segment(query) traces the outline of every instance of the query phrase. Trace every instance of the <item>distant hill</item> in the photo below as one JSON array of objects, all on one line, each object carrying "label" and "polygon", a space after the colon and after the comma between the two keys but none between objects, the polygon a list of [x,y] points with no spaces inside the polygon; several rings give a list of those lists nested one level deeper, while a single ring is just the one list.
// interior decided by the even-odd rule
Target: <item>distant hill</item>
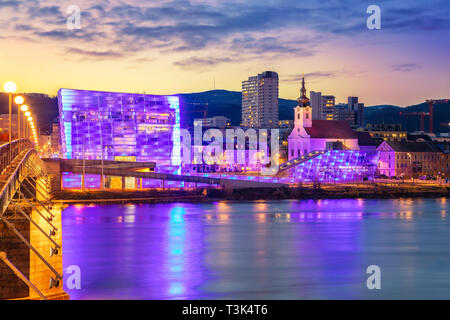
[{"label": "distant hill", "polygon": [[[241,121],[241,112],[242,96],[241,92],[222,90],[215,90],[197,93],[180,94],[180,103],[183,107],[181,111],[182,126],[187,126],[192,125],[194,118],[203,118],[205,104],[208,104],[208,117],[218,116],[220,115],[230,118],[233,125],[239,125]],[[279,111],[280,119],[293,119],[293,109],[298,103],[294,100],[279,99]]]},{"label": "distant hill", "polygon": [[[181,112],[184,126],[193,123],[193,118],[203,118],[203,104],[208,103],[208,117],[221,115],[230,118],[233,125],[238,125],[241,121],[241,92],[222,90],[216,90],[197,93],[185,94],[180,94],[181,103],[184,108]],[[420,129],[420,116],[401,116],[400,112],[406,113],[422,111],[427,113],[429,107],[427,103],[422,103],[417,105],[405,107],[390,105],[385,105],[369,106],[365,108],[365,123],[401,123],[404,129],[408,131],[415,131]],[[437,133],[449,131],[448,127],[444,127],[439,124],[450,122],[450,103],[445,104],[435,104],[434,129]],[[294,114],[293,109],[297,104],[296,100],[279,99],[279,119],[284,120],[293,119]],[[428,118],[426,118],[425,125],[425,130],[428,130],[429,124]]]},{"label": "distant hill", "polygon": [[[386,105],[388,106],[381,106],[365,107],[365,123],[401,123],[404,130],[410,132],[420,130],[420,116],[410,115],[411,116],[400,115],[400,112],[404,113],[421,112],[429,112],[429,106],[426,102],[404,108],[396,106]],[[450,103],[440,103],[434,105],[434,119],[433,124],[435,133],[449,132],[449,127],[441,126],[441,123],[450,123]],[[429,121],[428,117],[425,117],[425,131],[429,131]]]},{"label": "distant hill", "polygon": [[[44,94],[34,93],[28,94],[20,94],[25,97],[25,103],[30,106],[31,106],[33,114],[35,114],[37,119],[37,126],[41,129],[41,133],[50,133],[51,131],[52,122],[56,120],[58,116],[58,106],[57,97],[52,97]],[[0,93],[0,114],[8,114],[8,95],[4,93]],[[17,115],[17,107],[14,103],[12,110],[13,114]]]},{"label": "distant hill", "polygon": [[[213,90],[204,92],[179,94],[181,107],[181,123],[183,127],[192,125],[194,118],[203,118],[205,107],[207,103],[207,116],[209,117],[222,115],[231,119],[233,125],[238,125],[241,121],[241,101],[242,97],[241,92],[222,90]],[[421,111],[428,112],[428,103],[421,103],[421,104],[405,107],[387,105],[369,106],[365,108],[365,123],[401,123],[404,129],[408,131],[420,130],[420,116],[400,116],[400,112],[408,113]],[[57,120],[58,116],[58,109],[57,98],[41,94],[25,94],[26,102],[33,108],[33,112],[37,115],[37,122],[42,132],[49,132],[51,129],[51,123]],[[435,104],[434,128],[436,133],[449,131],[448,127],[444,127],[439,124],[450,122],[450,103],[444,104]],[[279,99],[279,111],[280,119],[284,120],[293,119],[293,109],[297,104],[296,100]],[[6,94],[0,92],[0,114],[8,113],[8,98]],[[426,118],[425,125],[425,130],[428,130],[428,118]],[[15,106],[12,110],[16,110]]]}]

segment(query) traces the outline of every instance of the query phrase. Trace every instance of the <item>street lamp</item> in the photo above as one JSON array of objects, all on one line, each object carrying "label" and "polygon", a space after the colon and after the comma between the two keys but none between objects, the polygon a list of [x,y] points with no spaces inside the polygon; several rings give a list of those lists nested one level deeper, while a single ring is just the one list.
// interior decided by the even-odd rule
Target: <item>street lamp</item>
[{"label": "street lamp", "polygon": [[16,96],[14,100],[17,105],[22,105],[24,102],[24,98],[21,96]]},{"label": "street lamp", "polygon": [[[26,125],[26,121],[24,119],[23,123],[24,121],[23,128],[23,135],[25,139],[27,138],[26,127],[27,129]],[[25,113],[26,112],[30,109],[29,108],[28,106],[24,104],[20,108],[21,111]]]},{"label": "street lamp", "polygon": [[25,118],[24,121],[25,127],[27,132],[26,133],[27,138],[31,138],[28,136],[30,136],[29,131],[30,133],[29,129],[29,125],[28,127],[26,119],[31,116],[31,112],[29,111],[25,111],[24,114]]},{"label": "street lamp", "polygon": [[9,81],[4,84],[4,89],[7,94],[8,92],[9,98],[9,162],[13,161],[12,160],[12,153],[11,140],[12,134],[11,136],[12,124],[11,120],[12,106],[12,97],[13,93],[15,93],[17,89],[17,85],[13,82]]},{"label": "street lamp", "polygon": [[[20,113],[19,106],[18,109],[18,119],[17,123],[18,137],[19,141],[21,138],[21,133],[20,126],[21,128]],[[14,100],[17,105],[23,105],[24,102],[24,98],[21,96],[16,96]]]}]

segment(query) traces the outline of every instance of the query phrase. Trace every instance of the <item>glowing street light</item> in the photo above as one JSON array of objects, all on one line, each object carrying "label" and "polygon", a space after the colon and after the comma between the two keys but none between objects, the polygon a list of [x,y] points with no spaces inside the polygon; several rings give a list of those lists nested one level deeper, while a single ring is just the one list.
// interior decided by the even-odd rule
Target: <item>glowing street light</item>
[{"label": "glowing street light", "polygon": [[[23,120],[29,119],[27,118],[31,117],[31,113],[32,112],[28,111],[28,108],[26,105],[27,108],[23,108],[26,109],[24,113],[25,119]],[[25,128],[27,132],[26,131],[26,136],[29,137],[29,128],[26,124],[26,121],[24,121]]]},{"label": "glowing street light", "polygon": [[21,109],[22,112],[25,112],[29,110],[29,107],[28,106],[24,104],[25,105],[22,105],[20,109]]},{"label": "glowing street light", "polygon": [[[21,125],[21,113],[19,109],[18,110],[18,116],[17,114],[18,120],[17,124],[18,132],[18,138],[20,141],[21,137],[21,129],[20,131]],[[14,100],[17,105],[23,105],[25,100],[22,96],[16,96]]]},{"label": "glowing street light", "polygon": [[[10,81],[9,81],[4,84],[4,90],[7,94],[8,92],[9,100],[9,143],[11,146],[11,141],[12,133],[11,135],[12,127],[11,117],[12,111],[12,94],[16,92],[17,88],[17,86],[14,82]],[[10,146],[9,151],[9,162],[13,161],[12,160],[12,149]]]},{"label": "glowing street light", "polygon": [[9,81],[4,84],[4,91],[10,94],[15,93],[17,89],[17,85],[13,82],[11,81]]},{"label": "glowing street light", "polygon": [[14,100],[14,102],[18,105],[22,105],[24,102],[25,101],[23,97],[21,96],[16,96]]}]

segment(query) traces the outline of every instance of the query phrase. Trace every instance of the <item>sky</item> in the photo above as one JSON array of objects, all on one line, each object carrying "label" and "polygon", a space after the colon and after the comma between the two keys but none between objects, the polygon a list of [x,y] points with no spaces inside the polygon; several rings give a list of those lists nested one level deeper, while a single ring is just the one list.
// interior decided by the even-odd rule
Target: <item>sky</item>
[{"label": "sky", "polygon": [[[166,94],[197,92],[215,89],[241,90],[241,82],[249,77],[267,70],[277,71],[280,78],[280,98],[295,99],[299,96],[300,78],[305,73],[307,89],[336,96],[337,102],[346,102],[348,96],[357,96],[367,105],[390,104],[404,106],[419,103],[428,98],[450,98],[450,0],[287,0],[190,0],[163,1],[159,0],[72,0],[68,1],[24,0],[0,0],[0,83],[11,80],[17,83],[20,92],[40,92],[54,95],[59,88],[64,88]],[[369,30],[366,21],[371,15],[366,9],[371,5],[377,5],[381,10],[381,29]],[[68,29],[67,20],[72,21],[70,7],[74,5],[80,7],[81,29]]]}]

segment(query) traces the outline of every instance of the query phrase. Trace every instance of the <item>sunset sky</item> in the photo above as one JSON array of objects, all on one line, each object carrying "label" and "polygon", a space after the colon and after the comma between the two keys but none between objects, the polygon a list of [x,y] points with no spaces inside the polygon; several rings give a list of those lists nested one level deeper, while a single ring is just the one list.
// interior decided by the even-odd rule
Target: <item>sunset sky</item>
[{"label": "sunset sky", "polygon": [[[369,2],[358,0],[239,0],[231,1],[195,0],[191,1],[85,0],[55,1],[28,0],[24,1],[0,0],[0,83],[11,80],[17,83],[21,92],[39,92],[54,94],[62,87],[97,90],[167,94],[197,92],[212,89],[215,77],[216,88],[240,91],[242,81],[248,77],[266,70],[277,71],[280,77],[280,97],[292,99],[298,98],[301,74],[306,73],[307,89],[335,95],[338,102],[344,102],[349,95],[359,96],[366,105],[391,104],[403,106],[422,102],[426,98],[450,98],[450,0],[374,0]],[[373,3],[381,8],[381,30],[368,30],[366,8]],[[81,9],[81,30],[69,30],[66,25],[69,5],[78,5]]]}]

